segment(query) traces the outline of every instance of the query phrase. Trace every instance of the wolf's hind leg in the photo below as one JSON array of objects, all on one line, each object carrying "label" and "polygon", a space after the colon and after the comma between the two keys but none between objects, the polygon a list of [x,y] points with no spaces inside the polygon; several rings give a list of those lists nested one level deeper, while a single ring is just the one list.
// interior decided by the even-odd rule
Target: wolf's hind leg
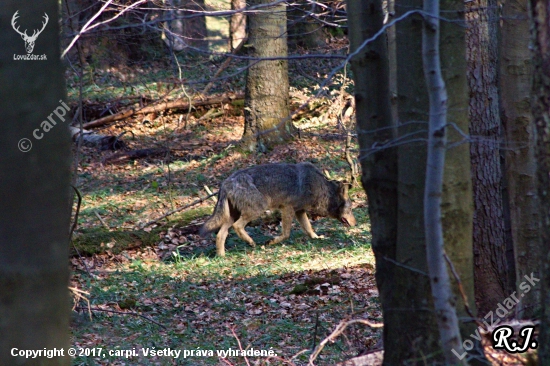
[{"label": "wolf's hind leg", "polygon": [[303,230],[309,237],[314,239],[319,238],[323,238],[323,236],[318,236],[313,230],[310,222],[306,212],[304,210],[300,210],[295,212],[297,218]]},{"label": "wolf's hind leg", "polygon": [[240,238],[250,245],[250,246],[255,247],[255,243],[254,241],[248,234],[244,228],[253,218],[250,217],[244,214],[242,214],[240,218],[233,224],[233,227]]},{"label": "wolf's hind leg", "polygon": [[287,239],[290,237],[290,233],[292,224],[293,214],[293,209],[290,207],[285,207],[281,210],[282,220],[282,233],[281,235],[274,238],[270,241],[269,240],[268,245],[275,244]]},{"label": "wolf's hind leg", "polygon": [[217,256],[221,256],[221,257],[225,256],[225,242],[228,235],[228,229],[233,225],[234,221],[232,217],[229,217],[222,225],[216,236],[216,252]]}]

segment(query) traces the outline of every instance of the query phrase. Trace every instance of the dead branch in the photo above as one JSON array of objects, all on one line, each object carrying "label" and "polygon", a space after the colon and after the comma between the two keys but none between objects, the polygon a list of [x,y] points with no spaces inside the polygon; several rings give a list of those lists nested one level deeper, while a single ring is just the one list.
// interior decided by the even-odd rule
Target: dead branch
[{"label": "dead branch", "polygon": [[337,337],[342,334],[347,327],[351,325],[359,323],[360,324],[364,324],[372,328],[382,328],[384,324],[380,323],[374,323],[369,321],[365,319],[352,319],[354,320],[343,321],[339,323],[339,324],[331,334],[323,340],[310,356],[308,366],[314,366],[313,363],[324,347],[328,342],[334,342]]},{"label": "dead branch", "polygon": [[170,149],[162,148],[152,148],[150,149],[141,149],[123,152],[116,153],[108,157],[104,158],[102,163],[115,164],[119,164],[127,161],[131,159],[137,159],[146,157],[154,155],[159,155],[168,153]]},{"label": "dead branch", "polygon": [[[201,94],[204,95],[209,91],[214,84],[214,80],[218,77],[224,69],[226,69],[232,61],[234,59],[230,57],[228,57],[223,63],[213,77],[213,79],[215,79],[206,85]],[[243,40],[241,40],[237,47],[232,51],[232,54],[236,54],[240,51],[243,46],[245,42],[244,38]]]},{"label": "dead branch", "polygon": [[[149,321],[155,324],[164,329],[168,329],[164,325],[158,322],[153,319],[143,315],[136,312],[129,312],[119,311],[107,309],[94,308],[90,308],[89,310],[94,311],[104,312],[108,312],[116,314],[128,315],[137,316]],[[84,308],[80,307],[75,307],[75,310],[84,310]]]},{"label": "dead branch", "polygon": [[124,119],[132,116],[136,114],[146,114],[159,112],[170,109],[182,109],[186,110],[192,107],[210,105],[214,104],[229,103],[238,100],[244,100],[244,93],[239,93],[235,94],[226,94],[219,96],[204,99],[204,100],[199,99],[193,100],[190,104],[187,98],[181,98],[173,101],[156,104],[137,109],[133,107],[118,113],[83,124],[83,128],[92,128],[104,125],[108,123]]},{"label": "dead branch", "polygon": [[115,150],[123,148],[125,144],[120,138],[120,136],[106,135],[102,135],[92,132],[93,131],[82,130],[82,134],[79,127],[69,126],[70,131],[73,141],[82,142],[88,146],[92,146],[99,147],[100,151],[109,150]]},{"label": "dead branch", "polygon": [[215,192],[207,196],[194,201],[192,203],[171,211],[165,214],[158,218],[148,222],[139,227],[142,229],[155,223],[173,214],[184,210],[188,208],[198,204],[208,199],[213,196],[218,194],[218,192]]}]

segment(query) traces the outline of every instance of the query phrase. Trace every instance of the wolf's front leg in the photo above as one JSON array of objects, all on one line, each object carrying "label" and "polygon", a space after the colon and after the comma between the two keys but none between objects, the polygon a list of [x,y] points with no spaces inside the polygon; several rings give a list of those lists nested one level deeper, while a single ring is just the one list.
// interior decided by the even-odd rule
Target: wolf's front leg
[{"label": "wolf's front leg", "polygon": [[304,210],[300,210],[295,212],[297,218],[303,230],[310,238],[315,239],[319,238],[323,239],[325,237],[323,236],[318,236],[313,230],[306,212]]},{"label": "wolf's front leg", "polygon": [[238,236],[252,247],[255,247],[255,243],[253,239],[247,233],[244,228],[253,218],[249,217],[244,214],[242,214],[240,218],[233,224],[233,228],[234,228]]},{"label": "wolf's front leg", "polygon": [[287,239],[290,237],[291,225],[292,227],[293,209],[290,207],[286,207],[281,210],[282,220],[282,233],[281,235],[274,238],[270,241],[269,240],[268,245],[275,244]]}]

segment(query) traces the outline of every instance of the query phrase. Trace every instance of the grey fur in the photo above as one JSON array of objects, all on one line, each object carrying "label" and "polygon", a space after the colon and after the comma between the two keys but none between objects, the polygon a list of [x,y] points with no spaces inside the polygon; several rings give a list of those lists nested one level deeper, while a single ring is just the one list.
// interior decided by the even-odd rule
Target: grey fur
[{"label": "grey fur", "polygon": [[274,244],[286,239],[290,236],[290,230],[293,217],[296,216],[304,232],[312,238],[319,238],[312,229],[306,211],[319,216],[327,216],[335,218],[349,226],[355,226],[356,222],[351,209],[351,202],[348,195],[349,184],[327,179],[313,164],[307,163],[291,164],[282,163],[259,165],[238,171],[233,174],[222,183],[218,197],[218,201],[213,214],[204,224],[201,228],[200,233],[203,237],[209,233],[219,229],[216,239],[217,256],[225,256],[225,243],[229,227],[233,226],[238,236],[250,245],[255,246],[253,239],[247,234],[244,228],[250,221],[257,218],[267,210],[280,210],[282,215],[282,234],[271,240],[268,244]]}]

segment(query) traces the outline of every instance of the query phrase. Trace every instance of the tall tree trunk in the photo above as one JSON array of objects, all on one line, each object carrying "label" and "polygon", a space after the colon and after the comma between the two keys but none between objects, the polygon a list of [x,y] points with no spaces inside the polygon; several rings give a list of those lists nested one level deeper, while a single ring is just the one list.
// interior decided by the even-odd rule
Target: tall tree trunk
[{"label": "tall tree trunk", "polygon": [[550,37],[550,2],[546,0],[530,0],[531,17],[532,21],[534,78],[533,83],[533,97],[532,101],[533,113],[537,134],[536,154],[538,164],[537,169],[538,191],[540,205],[542,244],[541,242],[542,261],[540,269],[541,277],[541,301],[542,311],[539,337],[538,341],[539,347],[538,353],[539,365],[550,365],[550,252],[547,247],[550,242]]},{"label": "tall tree trunk", "polygon": [[[439,48],[440,32],[439,19],[440,13],[439,0],[424,0],[424,11],[431,16],[425,16],[422,37],[422,46],[423,66],[429,97],[429,125],[424,202],[424,215],[427,259],[431,287],[443,354],[447,364],[456,364],[456,354],[463,354],[462,343],[455,306],[457,302],[452,292],[450,278],[446,266],[444,254],[444,242],[441,205],[442,199],[443,181],[447,143],[447,109],[448,101],[445,83],[443,79],[440,61]],[[463,357],[462,364],[467,365],[467,360]]]},{"label": "tall tree trunk", "polygon": [[[401,306],[395,287],[396,276],[394,263],[397,239],[397,152],[395,147],[380,151],[372,150],[373,146],[381,145],[394,139],[394,121],[391,114],[389,82],[389,68],[385,37],[383,35],[362,50],[351,61],[355,84],[354,92],[355,96],[358,139],[360,150],[359,160],[362,167],[362,184],[369,198],[368,208],[372,231],[372,245],[376,261],[376,278],[384,319],[383,339],[385,348],[393,351],[385,353],[384,365],[399,364],[408,357],[408,343],[400,342],[403,338],[404,331],[402,327],[407,324],[404,315],[395,309]],[[347,6],[349,29],[350,51],[355,52],[362,43],[380,29],[383,23],[382,0],[347,0]]]},{"label": "tall tree trunk", "polygon": [[167,6],[171,8],[169,12],[170,17],[174,19],[168,22],[168,31],[164,31],[164,37],[165,43],[176,51],[180,51],[186,48],[191,47],[206,49],[208,48],[206,21],[204,16],[189,18],[182,18],[205,10],[205,0],[165,0]]},{"label": "tall tree trunk", "polygon": [[470,93],[470,134],[474,140],[470,148],[471,154],[474,200],[474,225],[473,229],[476,301],[482,314],[495,309],[506,296],[505,291],[507,281],[505,228],[503,216],[502,179],[499,144],[501,137],[501,125],[499,111],[497,52],[497,0],[475,0],[467,3],[467,38],[468,78]]},{"label": "tall tree trunk", "polygon": [[[446,127],[449,148],[446,152],[442,202],[442,220],[444,232],[445,250],[457,272],[471,312],[476,316],[476,311],[474,291],[474,275],[472,233],[473,211],[472,185],[469,144],[464,142],[463,134],[468,134],[469,121],[468,110],[469,98],[467,77],[466,46],[464,23],[464,3],[453,0],[443,0],[441,4],[441,11],[445,13],[445,18],[453,20],[441,22],[441,39],[440,43],[441,65],[448,96],[447,120],[454,125]],[[468,321],[461,321],[460,326],[461,334],[472,365],[483,365],[487,364],[480,342],[470,337],[475,331],[476,326],[474,322]],[[453,290],[456,297],[456,309],[459,319],[467,319],[471,316],[466,310],[465,305],[456,281],[452,276]],[[462,134],[457,129],[461,130]]]},{"label": "tall tree trunk", "polygon": [[290,10],[288,14],[288,34],[289,46],[294,49],[297,45],[307,49],[314,49],[325,45],[325,38],[323,30],[323,24],[314,20],[314,18],[310,15],[314,15],[318,12],[322,12],[325,10],[314,3],[299,1],[290,5]]},{"label": "tall tree trunk", "polygon": [[[246,15],[242,12],[237,12],[232,14],[230,20],[230,51],[234,50],[238,47],[240,43],[245,41],[246,37]],[[246,0],[231,0],[231,10],[235,11],[246,8]]]},{"label": "tall tree trunk", "polygon": [[[266,60],[262,61],[250,60],[246,79],[245,102],[245,126],[242,141],[244,148],[250,151],[264,151],[288,139],[292,131],[292,123],[289,118],[289,95],[288,64],[286,60]],[[286,7],[284,3],[280,3],[249,15],[249,33],[250,55],[257,58],[274,57],[287,57],[286,20]],[[271,3],[271,0],[252,0],[248,3],[251,6]]]},{"label": "tall tree trunk", "polygon": [[[24,364],[31,365],[70,365],[70,358],[65,354],[69,344],[68,248],[70,161],[70,138],[66,123],[60,121],[47,132],[41,128],[58,107],[64,110],[59,101],[65,98],[63,72],[60,56],[58,2],[51,0],[39,2],[31,1],[3,1],[0,11],[2,21],[0,64],[0,105],[3,121],[0,125],[0,144],[5,148],[0,163],[2,174],[0,181],[0,299],[0,365]],[[18,10],[19,19],[28,29],[40,29],[46,12],[49,22],[35,42],[34,55],[47,55],[47,60],[37,61],[14,60],[14,55],[26,55],[23,40],[14,32],[8,22]],[[23,350],[64,349],[65,357],[26,359],[12,356],[12,348]]]},{"label": "tall tree trunk", "polygon": [[[400,338],[406,337],[406,341],[388,355],[388,365],[397,365],[408,359],[418,359],[430,355],[428,363],[443,361],[428,274],[423,213],[423,202],[426,167],[426,146],[428,111],[428,97],[422,63],[422,32],[423,20],[417,16],[412,16],[398,23],[396,31],[397,78],[399,134],[400,144],[398,148],[398,212],[397,245],[394,272],[395,283],[392,294],[394,298],[393,309],[389,314],[390,320],[399,325]],[[398,17],[410,9],[422,9],[423,0],[402,0],[395,3]]]},{"label": "tall tree trunk", "polygon": [[[506,151],[506,172],[509,196],[512,234],[516,261],[516,286],[524,280],[524,276],[534,272],[537,279],[540,271],[532,265],[541,258],[540,239],[540,220],[536,186],[535,133],[531,110],[531,89],[532,57],[529,47],[530,39],[528,5],[528,0],[506,0],[503,5],[501,26],[501,95],[502,117],[510,150]],[[535,287],[521,298],[518,307],[520,317],[530,318],[540,302],[540,287]]]}]

